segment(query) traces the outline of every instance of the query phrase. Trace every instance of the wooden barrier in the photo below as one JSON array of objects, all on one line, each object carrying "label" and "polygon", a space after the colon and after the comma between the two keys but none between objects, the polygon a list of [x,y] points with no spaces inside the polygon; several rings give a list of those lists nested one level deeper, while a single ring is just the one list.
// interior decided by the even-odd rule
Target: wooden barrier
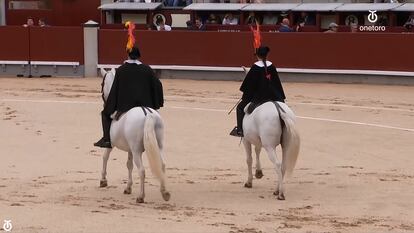
[{"label": "wooden barrier", "polygon": [[9,61],[29,61],[29,40],[28,42],[29,35],[29,29],[21,26],[0,26],[0,60]]},{"label": "wooden barrier", "polygon": [[[399,33],[278,33],[262,32],[262,43],[270,47],[271,51],[268,59],[272,61],[280,68],[350,70],[404,71],[413,73],[412,58],[412,52],[409,45],[414,44],[414,34]],[[142,62],[153,65],[204,66],[223,67],[232,67],[249,66],[256,61],[253,48],[253,37],[251,32],[178,31],[164,32],[141,30],[136,30],[136,41],[142,53]],[[66,62],[84,65],[83,28],[79,27],[33,27],[29,28],[12,26],[0,27],[0,60],[7,61]],[[98,34],[98,44],[99,64],[121,64],[127,57],[125,47],[127,35],[126,30],[112,29],[99,29]]]},{"label": "wooden barrier", "polygon": [[[390,71],[414,71],[412,64],[412,52],[409,48],[414,42],[414,34],[392,33],[309,33],[262,33],[263,43],[271,48],[269,59],[275,63],[277,67],[286,68],[317,69],[377,70]],[[162,32],[152,31],[136,31],[137,43],[141,51],[143,62],[154,65],[174,65],[231,67],[250,66],[255,59],[252,43],[253,38],[251,32],[209,32],[181,31]],[[126,57],[125,47],[126,41],[126,30],[116,30],[100,29],[99,34],[99,64],[120,64]]]},{"label": "wooden barrier", "polygon": [[79,27],[32,27],[30,30],[30,59],[34,61],[48,61],[71,62],[78,62],[82,65],[84,63],[83,34],[83,28]]}]

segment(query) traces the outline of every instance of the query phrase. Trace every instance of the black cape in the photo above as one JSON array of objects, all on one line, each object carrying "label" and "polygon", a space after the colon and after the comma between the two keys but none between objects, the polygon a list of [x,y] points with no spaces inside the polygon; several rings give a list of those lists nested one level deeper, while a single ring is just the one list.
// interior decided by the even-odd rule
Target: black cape
[{"label": "black cape", "polygon": [[[251,68],[245,78],[240,88],[243,93],[242,99],[246,101],[257,103],[262,103],[268,101],[277,101],[284,102],[285,98],[285,94],[276,69],[273,64],[267,66],[267,74],[270,75],[270,79],[266,78],[265,67],[259,66],[255,63]],[[259,64],[263,64],[261,61]]]},{"label": "black cape", "polygon": [[158,78],[155,75],[154,71],[148,66],[143,64],[129,63],[123,63],[117,70],[111,90],[104,108],[104,114],[110,115],[116,111],[122,113],[126,112],[132,108],[140,106],[149,107],[154,109],[158,109],[163,106],[164,102],[162,84]]}]

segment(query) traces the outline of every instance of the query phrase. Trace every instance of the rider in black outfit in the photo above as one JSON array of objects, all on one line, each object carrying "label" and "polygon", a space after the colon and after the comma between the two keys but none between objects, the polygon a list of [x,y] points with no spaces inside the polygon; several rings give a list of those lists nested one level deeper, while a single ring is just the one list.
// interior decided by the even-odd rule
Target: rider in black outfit
[{"label": "rider in black outfit", "polygon": [[275,66],[269,61],[267,61],[267,56],[270,50],[267,46],[262,46],[257,49],[256,55],[258,59],[258,62],[254,63],[245,78],[240,88],[243,93],[241,102],[237,105],[237,126],[231,131],[230,135],[239,137],[243,137],[243,133],[242,122],[245,114],[244,109],[248,103],[252,102],[254,104],[261,104],[268,101],[275,101],[284,102],[286,97]]},{"label": "rider in black outfit", "polygon": [[133,47],[128,53],[129,59],[124,62],[116,71],[113,84],[101,115],[102,114],[103,138],[94,144],[95,146],[107,148],[111,148],[110,136],[111,116],[116,110],[118,115],[124,113],[135,107],[149,107],[153,109],[158,109],[163,106],[164,101],[163,96],[163,90],[161,82],[155,75],[154,71],[147,65],[143,64],[138,60],[140,57],[140,53],[138,47]]}]

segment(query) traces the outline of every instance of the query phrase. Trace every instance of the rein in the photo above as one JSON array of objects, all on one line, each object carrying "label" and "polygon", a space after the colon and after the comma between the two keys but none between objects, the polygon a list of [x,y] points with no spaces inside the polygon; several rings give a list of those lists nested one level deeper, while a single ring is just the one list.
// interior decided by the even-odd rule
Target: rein
[{"label": "rein", "polygon": [[104,97],[104,90],[105,80],[108,73],[105,73],[104,77],[103,75],[103,80],[101,84],[101,91],[102,95],[101,96],[104,103],[105,105],[106,101]]},{"label": "rein", "polygon": [[147,116],[147,111],[150,113],[152,113],[151,109],[150,109],[147,107],[145,107],[141,106],[141,107],[143,111],[145,116]]}]

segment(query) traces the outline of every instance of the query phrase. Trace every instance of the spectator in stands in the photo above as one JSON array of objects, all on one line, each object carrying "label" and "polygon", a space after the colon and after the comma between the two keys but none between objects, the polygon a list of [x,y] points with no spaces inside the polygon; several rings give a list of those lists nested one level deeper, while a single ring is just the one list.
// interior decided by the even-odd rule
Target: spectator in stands
[{"label": "spectator in stands", "polygon": [[260,4],[265,2],[262,0],[240,0],[237,2],[242,3],[257,3]]},{"label": "spectator in stands", "polygon": [[337,24],[332,22],[332,23],[329,24],[329,28],[326,32],[325,30],[325,33],[336,33],[338,30],[338,26]]},{"label": "spectator in stands", "polygon": [[177,0],[167,0],[166,3],[167,6],[178,6],[179,1]]},{"label": "spectator in stands", "polygon": [[378,18],[378,19],[375,25],[378,26],[388,26],[389,24],[387,13],[383,12]]},{"label": "spectator in stands", "polygon": [[306,12],[301,12],[301,13],[297,21],[297,24],[301,26],[299,27],[304,27],[306,25],[315,25],[316,23],[316,19],[312,16],[311,16]]},{"label": "spectator in stands", "polygon": [[411,33],[413,32],[414,24],[410,23],[405,23],[404,26],[405,31],[402,33]]},{"label": "spectator in stands", "polygon": [[350,26],[350,31],[351,33],[355,33],[358,32],[358,25],[355,23],[351,23]]},{"label": "spectator in stands", "polygon": [[234,17],[232,13],[227,13],[224,18],[222,22],[223,25],[237,25],[238,23],[238,19]]},{"label": "spectator in stands", "polygon": [[46,20],[43,18],[42,18],[38,20],[38,25],[41,27],[43,27],[50,26],[46,24]]},{"label": "spectator in stands", "polygon": [[189,21],[186,21],[186,25],[188,30],[193,30],[193,22],[191,20],[187,20]]},{"label": "spectator in stands", "polygon": [[204,31],[206,30],[206,27],[202,22],[201,18],[197,17],[199,18],[196,18],[195,23],[195,30]]},{"label": "spectator in stands", "polygon": [[397,0],[375,0],[372,2],[377,3],[399,3],[399,1]]},{"label": "spectator in stands", "polygon": [[185,23],[187,26],[187,30],[194,30],[194,25],[192,21],[190,20],[189,20],[186,22]]},{"label": "spectator in stands", "polygon": [[183,7],[191,4],[192,2],[192,0],[167,0],[167,6],[171,6],[176,7],[182,6]]},{"label": "spectator in stands", "polygon": [[412,12],[408,18],[405,24],[403,25],[408,24],[414,25],[414,12]]},{"label": "spectator in stands", "polygon": [[170,26],[165,24],[163,17],[160,15],[158,15],[156,19],[157,30],[160,31],[171,31],[171,27]]},{"label": "spectator in stands", "polygon": [[290,22],[288,18],[284,18],[282,21],[281,25],[279,29],[279,32],[294,32],[294,31],[290,26]]},{"label": "spectator in stands", "polygon": [[278,17],[270,12],[266,12],[263,18],[263,24],[268,25],[274,25],[278,23]]},{"label": "spectator in stands", "polygon": [[26,24],[22,25],[25,27],[34,26],[34,21],[32,17],[28,17],[27,20]]},{"label": "spectator in stands", "polygon": [[246,21],[246,24],[251,25],[256,25],[256,23],[260,23],[259,19],[257,18],[259,17],[256,17],[254,12],[249,12],[249,15]]},{"label": "spectator in stands", "polygon": [[220,18],[213,13],[211,13],[207,19],[206,22],[206,24],[220,24],[221,22]]},{"label": "spectator in stands", "polygon": [[147,29],[148,30],[154,30],[154,28],[153,24],[148,24],[146,25]]}]

